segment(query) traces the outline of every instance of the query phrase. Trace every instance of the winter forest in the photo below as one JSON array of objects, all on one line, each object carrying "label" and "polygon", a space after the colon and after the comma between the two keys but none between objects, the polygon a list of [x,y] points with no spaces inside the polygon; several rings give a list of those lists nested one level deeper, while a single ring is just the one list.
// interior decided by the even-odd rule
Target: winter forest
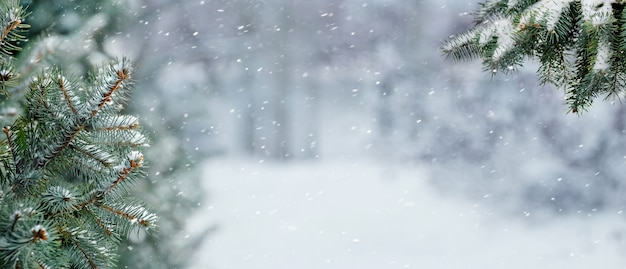
[{"label": "winter forest", "polygon": [[80,76],[103,61],[128,57],[134,64],[133,89],[122,112],[137,116],[151,145],[143,150],[145,177],[136,181],[129,191],[160,217],[155,232],[134,229],[119,248],[118,268],[187,268],[191,269],[274,268],[622,268],[626,263],[626,106],[620,99],[599,97],[584,113],[570,113],[563,90],[542,82],[536,72],[540,64],[530,59],[517,71],[503,74],[486,71],[479,61],[456,61],[447,59],[440,48],[445,39],[471,29],[480,1],[422,0],[413,1],[395,0],[148,0],[64,1],[20,0],[20,5],[28,7],[28,44],[16,57],[18,63],[44,59]]}]

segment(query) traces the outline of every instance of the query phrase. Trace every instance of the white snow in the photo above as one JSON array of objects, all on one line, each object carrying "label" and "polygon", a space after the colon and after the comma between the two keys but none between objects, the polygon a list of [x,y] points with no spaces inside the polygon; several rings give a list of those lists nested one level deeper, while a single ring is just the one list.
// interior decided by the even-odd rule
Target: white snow
[{"label": "white snow", "polygon": [[582,11],[584,20],[591,22],[593,25],[598,26],[607,23],[612,14],[612,8],[611,4],[615,0],[582,0],[581,3]]},{"label": "white snow", "polygon": [[0,76],[5,77],[5,78],[13,75],[12,74],[12,73],[10,69],[3,69],[1,70],[0,71]]},{"label": "white snow", "polygon": [[513,24],[509,19],[499,19],[501,20],[494,21],[493,24],[495,35],[498,36],[497,45],[493,55],[493,59],[495,60],[499,59],[502,55],[512,48],[515,42],[513,37],[514,33]]},{"label": "white snow", "polygon": [[555,26],[563,11],[569,4],[575,0],[544,0],[536,3],[532,6],[527,9],[522,15],[520,19],[520,24],[528,25],[532,23],[532,21],[541,21],[546,20],[546,26],[549,31],[554,29]]},{"label": "white snow", "polygon": [[142,153],[138,151],[132,151],[127,154],[127,158],[129,161],[133,161],[138,163],[138,164],[140,167],[143,163],[143,158],[144,158]]},{"label": "white snow", "polygon": [[507,3],[508,9],[510,9],[514,7],[518,4],[519,1],[517,0],[509,0]]},{"label": "white snow", "polygon": [[[544,0],[536,3],[524,11],[519,21],[519,24],[515,26],[509,17],[498,18],[491,21],[487,21],[482,27],[478,27],[463,36],[464,40],[471,40],[477,33],[479,36],[479,44],[484,45],[494,36],[498,36],[497,46],[494,52],[493,60],[497,60],[509,50],[514,45],[515,41],[513,37],[517,30],[540,21],[545,21],[547,30],[553,30],[560,17],[563,12],[574,0]],[[583,16],[584,20],[588,21],[597,26],[608,23],[612,13],[611,0],[583,0],[581,3]],[[608,68],[607,61],[610,51],[607,42],[600,43],[597,61],[593,70],[603,70]],[[511,1],[507,4],[509,8],[513,7],[518,1]]]},{"label": "white snow", "polygon": [[218,225],[217,230],[195,255],[193,269],[208,268],[224,269],[229,268],[297,268],[301,269],[314,268],[340,269],[351,268],[524,268],[618,268],[625,262],[624,247],[619,241],[626,231],[620,214],[613,212],[587,217],[556,217],[541,223],[526,221],[522,213],[513,216],[493,210],[480,203],[446,197],[425,182],[433,177],[422,167],[387,166],[378,162],[364,160],[303,162],[288,165],[237,159],[219,159],[207,162],[204,173],[210,201],[190,224],[189,231],[202,231],[208,219]]},{"label": "white snow", "polygon": [[[496,60],[513,47],[515,41],[513,37],[515,33],[513,25],[509,18],[500,18],[492,21],[487,21],[482,25],[458,36],[456,41],[459,43],[472,43],[475,37],[478,35],[478,41],[480,45],[484,45],[491,40],[494,36],[498,36],[497,47],[494,52],[493,59]],[[453,44],[445,44],[441,49],[449,51],[453,49]]]}]

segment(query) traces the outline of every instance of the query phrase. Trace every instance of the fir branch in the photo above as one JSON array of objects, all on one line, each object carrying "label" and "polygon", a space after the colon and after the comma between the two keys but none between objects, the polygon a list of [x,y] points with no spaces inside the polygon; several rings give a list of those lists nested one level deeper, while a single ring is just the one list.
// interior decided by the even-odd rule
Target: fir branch
[{"label": "fir branch", "polygon": [[75,140],[70,146],[73,150],[91,159],[96,161],[106,168],[111,167],[116,160],[115,156],[104,150],[90,143],[80,139]]},{"label": "fir branch", "polygon": [[101,181],[105,180],[102,176],[103,173],[111,169],[98,160],[90,158],[85,158],[86,155],[84,155],[77,153],[73,153],[66,157],[63,158],[69,160],[73,163],[70,165],[64,162],[59,162],[48,168],[52,172],[61,175],[65,178],[84,183],[98,185]]},{"label": "fir branch", "polygon": [[62,230],[63,236],[68,244],[72,252],[69,258],[73,268],[95,269],[100,268],[108,268],[112,266],[115,260],[114,246],[107,244],[106,240],[99,236],[92,230],[88,230],[81,228],[74,228],[70,230]]},{"label": "fir branch", "polygon": [[60,156],[63,151],[70,147],[70,145],[75,138],[84,128],[84,126],[74,126],[74,129],[70,131],[63,134],[63,140],[59,143],[52,149],[51,154],[45,156],[38,164],[38,166],[34,168],[39,169],[45,167],[55,159]]},{"label": "fir branch", "polygon": [[540,1],[541,0],[508,0],[508,4],[507,2],[508,7],[507,14],[518,14],[523,11],[528,9],[531,6]]},{"label": "fir branch", "polygon": [[[12,160],[12,156],[9,147],[3,142],[5,141],[0,141],[0,186],[6,186],[10,185],[10,182],[13,176],[14,168]],[[0,192],[0,198],[2,196]]]},{"label": "fir branch", "polygon": [[120,131],[125,130],[138,129],[139,125],[139,121],[136,117],[128,115],[120,115],[118,116],[112,116],[104,117],[93,122],[93,129],[97,131]]},{"label": "fir branch", "polygon": [[105,189],[102,192],[103,195],[105,195],[111,191],[122,182],[126,180],[131,173],[132,172],[139,168],[143,165],[143,154],[136,152],[130,152],[128,158],[128,164],[118,168],[122,170],[118,174],[116,179]]},{"label": "fir branch", "polygon": [[106,215],[110,215],[112,219],[120,220],[122,221],[114,221],[115,225],[115,234],[127,234],[139,227],[143,228],[147,231],[156,227],[156,222],[158,221],[158,217],[145,208],[141,203],[131,197],[120,197],[113,199],[109,199],[100,206],[93,209],[98,209]]},{"label": "fir branch", "polygon": [[143,212],[143,208],[139,208],[134,210],[135,211],[140,211],[139,215],[146,215],[144,216],[137,216],[127,212],[113,208],[107,205],[103,205],[102,208],[112,213],[127,219],[128,220],[132,223],[137,223],[145,227],[148,227],[152,225],[152,223],[150,220],[154,216],[151,214],[147,214]]},{"label": "fir branch", "polygon": [[130,78],[130,73],[129,64],[127,59],[123,59],[120,63],[112,67],[114,75],[106,74],[101,78],[108,84],[111,79],[115,82],[107,88],[108,89],[102,93],[101,97],[96,101],[97,103],[96,107],[92,110],[91,114],[91,118],[95,117],[105,106],[106,104],[111,102],[114,95],[117,92],[122,89],[124,84],[128,82]]},{"label": "fir branch", "polygon": [[16,79],[17,75],[15,73],[13,69],[13,64],[8,61],[0,61],[0,94],[7,96],[11,95],[10,94],[8,88],[16,86]]},{"label": "fir branch", "polygon": [[[3,126],[3,131],[6,137],[6,139],[8,146],[13,162],[13,163],[17,163],[17,155],[15,151],[15,147],[13,141],[11,133],[11,127],[9,126],[5,126],[4,128]],[[18,169],[17,173],[21,173],[23,171],[19,170]]]},{"label": "fir branch", "polygon": [[93,135],[93,139],[99,143],[99,144],[112,146],[120,149],[125,148],[139,148],[148,146],[149,144],[148,138],[145,136],[138,130],[128,129],[130,130],[122,130],[112,133],[108,131],[95,133]]},{"label": "fir branch", "polygon": [[4,15],[0,19],[0,51],[10,56],[11,51],[16,51],[21,48],[12,42],[24,41],[27,39],[19,33],[29,28],[29,25],[23,23],[24,19],[28,14],[26,12],[18,3],[18,1],[12,0],[8,0],[3,3],[0,3],[0,14]]},{"label": "fir branch", "polygon": [[132,152],[128,154],[127,164],[123,164],[115,168],[119,171],[113,181],[102,189],[92,193],[90,198],[77,206],[78,210],[82,209],[90,205],[95,204],[101,205],[101,201],[118,186],[128,179],[132,172],[133,172],[140,168],[143,164],[143,155],[138,152]]},{"label": "fir branch", "polygon": [[11,223],[10,228],[9,230],[13,232],[17,223],[21,218],[22,217],[22,213],[19,211],[17,211],[13,213],[11,217]]},{"label": "fir branch", "polygon": [[109,145],[115,148],[135,148],[147,146],[149,142],[147,137],[142,132],[138,119],[135,117],[127,115],[119,115],[121,116],[109,117],[102,117],[98,119],[97,123],[92,124],[90,129],[94,130],[90,134],[93,142],[104,145]]},{"label": "fir branch", "polygon": [[[136,148],[148,145],[136,117],[119,114],[130,86],[131,64],[126,58],[114,64],[106,65],[93,74],[84,86],[76,89],[77,82],[68,80],[57,68],[41,69],[41,73],[28,84],[23,84],[29,91],[17,103],[24,103],[24,114],[3,129],[7,141],[0,141],[0,178],[2,182],[2,193],[0,209],[0,266],[8,268],[98,268],[109,268],[115,264],[115,250],[122,236],[130,232],[129,223],[135,223],[148,228],[153,227],[157,218],[137,202],[124,197],[133,181],[142,176],[143,156]],[[10,0],[0,3],[0,50],[9,58],[0,60],[0,93],[18,92],[13,83],[19,77],[24,78],[29,74],[14,74],[14,63],[8,55],[9,50],[17,49],[22,39],[18,32],[27,28],[22,18],[15,20],[16,16],[25,14],[16,1]],[[27,68],[33,68],[40,61],[35,61]]]},{"label": "fir branch", "polygon": [[508,7],[507,0],[486,0],[485,2],[479,3],[479,9],[473,13],[474,19],[474,24],[478,25],[487,21],[491,20],[492,18],[501,16]]},{"label": "fir branch", "polygon": [[50,221],[42,221],[35,218],[29,218],[25,216],[20,220],[19,231],[12,232],[0,240],[0,252],[4,255],[2,260],[0,260],[0,264],[8,265],[12,267],[31,268],[37,268],[39,264],[44,265],[50,263],[50,255],[58,244],[58,237],[54,231],[50,231],[48,228],[52,227]]},{"label": "fir branch", "polygon": [[15,20],[10,21],[8,25],[6,25],[1,35],[0,36],[0,42],[4,42],[4,40],[8,37],[11,32],[12,31],[16,29],[21,23],[21,20],[16,18]]},{"label": "fir branch", "polygon": [[78,198],[74,193],[76,191],[69,190],[66,188],[59,186],[50,187],[50,188],[42,194],[42,203],[41,207],[48,215],[53,216],[57,216],[58,214],[69,213],[76,211]]},{"label": "fir branch", "polygon": [[107,236],[113,236],[114,234],[113,232],[104,221],[91,211],[87,210],[92,216],[99,227],[104,231]]},{"label": "fir branch", "polygon": [[74,106],[72,99],[69,92],[66,88],[67,82],[66,78],[61,76],[57,79],[57,83],[62,92],[66,102],[74,116],[78,116],[78,112]]},{"label": "fir branch", "polygon": [[80,252],[85,259],[88,263],[91,269],[97,269],[99,268],[94,259],[94,258],[91,257],[90,252],[89,252],[75,239],[71,237],[70,238],[70,239],[75,248],[80,251]]},{"label": "fir branch", "polygon": [[603,1],[599,2],[570,0],[530,0],[504,1],[488,0],[480,4],[479,10],[474,14],[477,24],[466,32],[449,38],[442,46],[442,50],[447,57],[457,60],[481,58],[485,69],[491,72],[513,70],[526,59],[539,59],[540,66],[537,71],[541,84],[551,83],[565,90],[570,111],[577,112],[591,105],[594,99],[601,95],[618,96],[626,91],[626,70],[623,56],[626,52],[626,16],[624,10],[626,2],[620,1]]}]

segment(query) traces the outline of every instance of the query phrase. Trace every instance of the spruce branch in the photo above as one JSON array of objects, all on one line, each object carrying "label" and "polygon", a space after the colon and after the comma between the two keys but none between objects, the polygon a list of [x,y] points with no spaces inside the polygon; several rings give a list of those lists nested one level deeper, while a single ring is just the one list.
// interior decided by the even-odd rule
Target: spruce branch
[{"label": "spruce branch", "polygon": [[493,73],[500,71],[508,72],[517,69],[528,59],[535,59],[539,60],[538,77],[541,84],[553,84],[565,90],[567,103],[571,112],[577,113],[589,107],[597,97],[604,95],[608,97],[620,97],[626,92],[624,53],[626,53],[626,15],[623,11],[626,3],[622,1],[566,0],[520,0],[516,1],[504,0],[491,0],[482,2],[474,15],[476,25],[466,32],[451,37],[442,44],[441,48],[446,56],[455,60],[464,60],[481,59],[485,68]]},{"label": "spruce branch", "polygon": [[21,48],[14,43],[27,40],[21,33],[30,27],[22,22],[28,14],[19,4],[19,1],[15,0],[7,0],[0,4],[0,12],[3,16],[0,17],[0,27],[2,27],[0,34],[0,51],[7,55],[10,55],[12,51],[16,51]]},{"label": "spruce branch", "polygon": [[[71,144],[71,149],[77,153],[88,158],[88,160],[92,160],[101,165],[105,168],[109,168],[116,162],[117,158],[112,154],[108,152],[100,147],[94,145],[94,144],[82,139],[77,139]],[[79,160],[84,158],[77,157],[78,161]]]},{"label": "spruce branch", "polygon": [[128,157],[127,164],[122,164],[115,169],[119,171],[117,176],[113,182],[102,191],[101,195],[106,195],[117,187],[121,183],[125,181],[130,177],[131,173],[140,168],[143,164],[143,155],[138,152],[134,151],[129,153]]},{"label": "spruce branch", "polygon": [[77,202],[80,198],[75,195],[76,192],[60,186],[51,186],[47,191],[42,194],[42,200],[41,209],[46,212],[50,215],[61,214],[74,212],[77,208]]},{"label": "spruce branch", "polygon": [[107,105],[114,103],[114,97],[118,103],[124,101],[124,93],[118,94],[122,89],[129,86],[130,80],[131,65],[128,59],[124,57],[121,61],[114,65],[110,66],[106,69],[99,70],[99,72],[95,75],[94,80],[103,82],[94,90],[95,95],[92,99],[92,104],[95,104],[91,111],[91,118],[95,117],[100,111],[104,110]]},{"label": "spruce branch", "polygon": [[107,236],[114,236],[114,232],[113,231],[110,227],[110,224],[105,221],[94,213],[90,211],[89,213],[92,214],[93,217],[98,226],[102,229]]},{"label": "spruce branch", "polygon": [[120,216],[129,220],[131,224],[136,223],[147,228],[153,226],[156,219],[156,215],[148,212],[145,208],[132,206],[133,207],[127,207],[123,209],[118,209],[108,205],[103,205],[102,208],[116,215]]},{"label": "spruce branch", "polygon": [[16,86],[16,76],[15,72],[11,63],[6,61],[0,61],[0,94],[7,96],[11,95],[10,94],[8,88]]},{"label": "spruce branch", "polygon": [[[144,161],[141,151],[148,143],[137,118],[133,116],[120,114],[130,90],[132,67],[128,59],[104,63],[84,81],[73,79],[58,68],[43,68],[30,80],[31,72],[14,72],[25,69],[16,68],[9,52],[18,49],[23,39],[19,32],[29,27],[23,24],[25,13],[17,1],[10,0],[0,3],[0,51],[5,54],[0,59],[0,92],[15,104],[24,104],[23,111],[13,122],[3,128],[5,136],[0,142],[0,268],[69,268],[88,269],[113,267],[116,261],[116,249],[120,242],[136,226],[148,229],[154,227],[158,217],[147,210],[140,201],[128,198],[131,185],[145,175],[143,171]],[[38,69],[31,66],[40,62],[31,62],[27,68]],[[22,92],[26,93],[9,96],[8,93]]]},{"label": "spruce branch", "polygon": [[107,250],[103,249],[106,252],[94,251],[99,248],[94,241],[90,240],[91,235],[85,230],[74,230],[70,232],[65,233],[70,235],[65,237],[67,237],[74,252],[73,258],[81,268],[86,268],[97,269],[111,263],[111,261],[107,262],[107,257],[109,254]]},{"label": "spruce branch", "polygon": [[103,117],[100,121],[94,122],[92,128],[97,131],[114,131],[131,130],[135,130],[139,128],[139,121],[136,117],[129,115],[120,115],[116,116]]},{"label": "spruce branch", "polygon": [[12,140],[10,126],[6,126],[2,128],[6,138],[6,144],[1,142],[0,146],[2,146],[2,150],[8,150],[9,155],[4,154],[0,155],[0,158],[2,158],[2,166],[4,169],[1,174],[2,176],[2,183],[6,183],[5,181],[9,179],[9,173],[16,168],[12,165],[17,161],[17,156],[14,150],[14,146]]},{"label": "spruce branch", "polygon": [[65,77],[59,76],[58,80],[57,78],[57,83],[59,87],[63,94],[65,100],[72,113],[74,116],[78,116],[78,113],[73,103],[77,100],[77,97],[73,96],[71,96],[71,94],[66,87],[69,83]]}]

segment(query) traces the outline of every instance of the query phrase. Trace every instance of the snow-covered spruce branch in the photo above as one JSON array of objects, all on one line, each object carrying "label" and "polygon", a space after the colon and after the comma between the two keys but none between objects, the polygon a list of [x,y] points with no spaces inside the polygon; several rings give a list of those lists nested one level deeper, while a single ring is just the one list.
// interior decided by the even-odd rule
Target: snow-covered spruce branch
[{"label": "snow-covered spruce branch", "polygon": [[[5,138],[0,141],[0,233],[0,268],[72,268],[89,269],[114,267],[116,260],[116,248],[124,237],[137,227],[153,229],[158,218],[128,193],[133,183],[144,177],[142,148],[148,145],[148,139],[144,136],[138,118],[119,114],[129,94],[131,83],[132,66],[128,58],[104,64],[83,81],[72,78],[57,68],[42,68],[42,72],[32,79],[22,100],[11,100],[24,105],[23,112],[12,124],[3,128]],[[12,32],[27,28],[23,18],[15,19],[16,15],[26,15],[16,1],[0,2],[0,26],[5,32],[0,32],[0,51],[4,53],[0,61],[0,83],[20,76],[8,51],[16,48],[4,44],[4,40],[16,40],[20,36]],[[2,84],[9,90],[0,92],[6,94],[13,91],[11,84]],[[0,102],[0,108],[6,103]]]},{"label": "snow-covered spruce branch", "polygon": [[28,13],[19,5],[19,1],[13,0],[8,0],[0,4],[0,14],[3,14],[0,18],[0,27],[2,28],[0,31],[0,51],[8,55],[13,51],[19,50],[21,47],[16,46],[14,42],[25,41],[25,37],[21,33],[30,27],[23,22]]},{"label": "snow-covered spruce branch", "polygon": [[566,90],[568,104],[572,112],[578,112],[590,105],[596,97],[603,95],[621,97],[626,91],[626,71],[624,54],[626,50],[626,15],[624,11],[626,0],[490,0],[482,3],[475,13],[475,24],[473,28],[464,33],[451,37],[442,45],[442,49],[447,56],[455,60],[482,59],[485,69],[493,73],[514,71],[528,58],[537,59],[540,65],[537,71],[541,83],[551,83]]},{"label": "snow-covered spruce branch", "polygon": [[[31,87],[34,95],[28,99],[37,104],[34,110],[30,111],[33,115],[53,117],[63,133],[58,141],[54,142],[49,149],[49,153],[39,160],[38,165],[46,165],[57,157],[70,146],[76,137],[80,133],[97,118],[96,116],[104,110],[119,111],[126,94],[123,89],[128,88],[130,83],[130,73],[131,67],[128,59],[124,59],[118,63],[99,69],[92,79],[92,87],[88,101],[83,104],[78,96],[71,90],[69,81],[60,74],[51,77],[48,73],[42,75],[42,79],[35,79]],[[67,107],[53,106],[52,101],[59,102],[63,101]],[[67,122],[65,118],[71,118]]]}]

